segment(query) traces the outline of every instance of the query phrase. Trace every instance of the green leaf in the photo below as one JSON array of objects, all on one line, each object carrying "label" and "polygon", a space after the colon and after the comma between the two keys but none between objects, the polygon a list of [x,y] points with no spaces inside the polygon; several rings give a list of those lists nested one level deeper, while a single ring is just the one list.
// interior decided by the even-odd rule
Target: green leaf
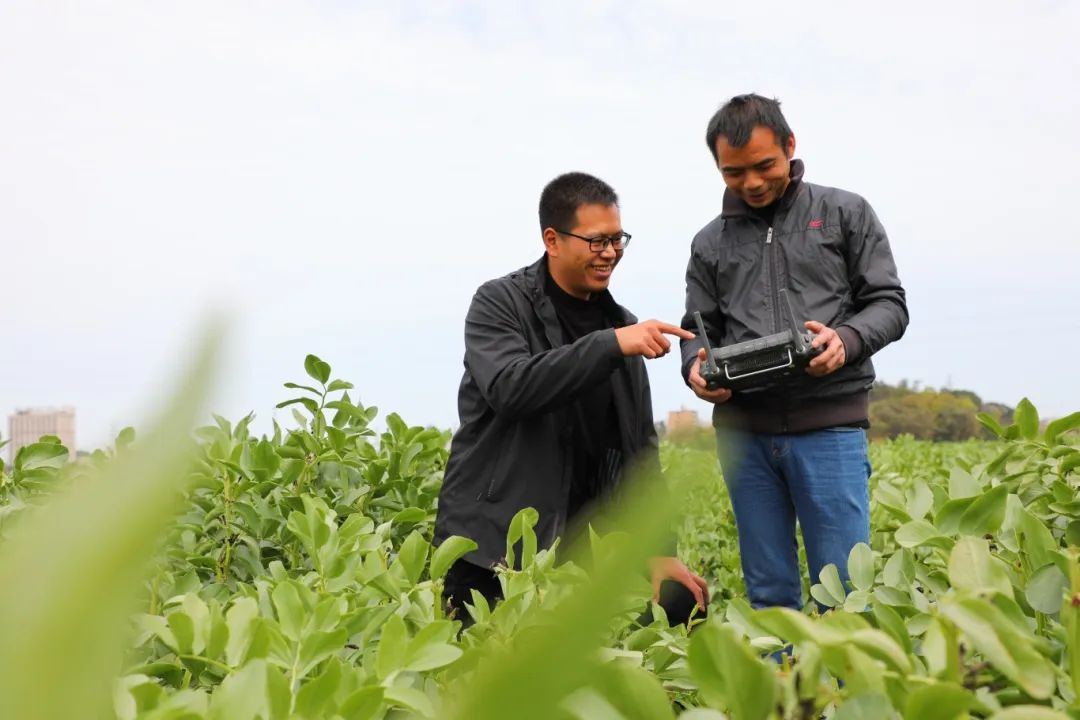
[{"label": "green leaf", "polygon": [[980,498],[976,496],[953,499],[946,502],[940,507],[934,518],[934,523],[937,527],[939,532],[944,535],[954,535],[959,533],[961,519],[974,502]]},{"label": "green leaf", "polygon": [[353,389],[353,384],[344,380],[336,379],[327,386],[327,392],[333,392],[343,390]]},{"label": "green leaf", "polygon": [[871,592],[867,590],[855,590],[848,594],[843,605],[845,612],[856,614],[861,613],[865,611],[870,602]]},{"label": "green leaf", "polygon": [[966,536],[958,540],[949,557],[948,567],[950,584],[956,589],[977,593],[991,593],[998,592],[1012,598],[1012,585],[1006,572],[998,560],[991,555],[987,541],[981,538]]},{"label": "green leaf", "polygon": [[1000,484],[976,499],[960,518],[959,528],[960,533],[966,535],[981,535],[997,532],[1004,521],[1008,488],[1005,484]]},{"label": "green leaf", "polygon": [[873,550],[866,544],[860,542],[855,545],[849,553],[848,564],[848,572],[852,585],[858,590],[868,591],[872,588],[875,575]]},{"label": "green leaf", "polygon": [[1008,462],[1017,451],[1019,446],[1011,444],[1003,449],[986,467],[985,471],[986,475],[993,477],[1003,475]]},{"label": "green leaf", "polygon": [[1076,452],[1068,456],[1062,460],[1059,466],[1059,472],[1063,477],[1080,466],[1080,452]]},{"label": "green leaf", "polygon": [[842,605],[844,601],[843,598],[837,598],[830,593],[823,583],[815,583],[810,588],[811,597],[822,606],[829,608],[833,608]]},{"label": "green leaf", "polygon": [[322,392],[317,389],[310,386],[298,384],[290,382],[286,382],[283,386],[289,389],[301,389],[312,393],[318,397],[322,397]]},{"label": "green leaf", "polygon": [[298,641],[302,638],[306,614],[302,601],[295,585],[291,582],[284,582],[277,585],[272,594],[273,601],[282,633],[291,640]]},{"label": "green leaf", "polygon": [[444,540],[433,553],[430,565],[430,579],[442,579],[454,563],[465,555],[477,549],[478,545],[475,541],[459,536],[452,536]]},{"label": "green leaf", "polygon": [[[507,536],[506,557],[507,564],[511,569],[528,567],[536,553],[537,541],[533,530],[539,519],[539,513],[534,509],[530,507],[518,511],[511,520]],[[522,544],[522,556],[520,565],[516,565],[516,554],[513,548],[519,540]]]},{"label": "green leaf", "polygon": [[182,604],[183,611],[192,621],[194,636],[191,648],[195,654],[202,654],[206,652],[212,631],[210,611],[206,603],[195,593],[190,593],[184,596]]},{"label": "green leaf", "polygon": [[901,526],[895,533],[895,540],[902,548],[912,548],[934,542],[941,537],[937,529],[929,523],[923,520],[914,520]]},{"label": "green leaf", "polygon": [[737,635],[731,627],[709,621],[697,628],[691,639],[688,657],[691,673],[702,694],[711,705],[729,710],[733,716],[742,720],[765,720],[772,711],[776,696],[776,682],[773,673]]},{"label": "green leaf", "polygon": [[996,668],[1033,698],[1042,699],[1050,697],[1056,686],[1056,675],[1054,667],[1034,646],[1032,634],[1017,628],[1000,609],[981,598],[960,598],[940,601],[939,613],[955,624],[966,637],[968,642]]},{"label": "green leaf", "polygon": [[1026,396],[1018,404],[1014,412],[1014,424],[1019,430],[1020,436],[1026,440],[1033,440],[1037,436],[1039,428],[1039,418],[1036,408]]},{"label": "green leaf", "polygon": [[1080,428],[1080,410],[1064,417],[1053,420],[1048,423],[1044,434],[1045,441],[1051,445],[1056,444],[1062,434],[1075,429]]},{"label": "green leaf", "polygon": [[325,403],[324,407],[328,409],[334,409],[339,411],[339,413],[363,424],[367,424],[367,416],[363,408],[360,408],[354,405],[346,399],[329,401]]},{"label": "green leaf", "polygon": [[412,710],[427,718],[434,718],[434,709],[429,698],[422,692],[414,688],[398,687],[389,687],[384,690],[384,699],[387,703]]},{"label": "green leaf", "polygon": [[1047,707],[1038,705],[1015,705],[1006,708],[990,716],[990,720],[1070,720],[1070,716]]},{"label": "green leaf", "polygon": [[904,711],[904,720],[954,720],[963,713],[975,706],[976,700],[973,694],[957,684],[941,682],[930,685],[919,686],[912,690],[908,696]]},{"label": "green leaf", "polygon": [[300,669],[299,677],[304,677],[314,669],[317,665],[344,648],[348,636],[346,628],[342,628],[328,632],[319,631],[307,633],[301,641],[299,653]]},{"label": "green leaf", "polygon": [[[606,662],[591,684],[617,712],[624,720],[673,720],[672,704],[665,690],[657,676],[640,667],[624,662]],[[588,715],[586,720],[593,720]]]},{"label": "green leaf", "polygon": [[342,667],[339,662],[330,662],[322,674],[302,686],[297,694],[296,701],[296,712],[301,716],[312,720],[330,716],[329,710],[335,694],[341,683]]},{"label": "green leaf", "polygon": [[820,580],[830,595],[836,599],[838,603],[842,603],[847,594],[837,568],[834,564],[830,563],[823,567],[820,573]]},{"label": "green leaf", "polygon": [[128,614],[133,610],[164,527],[181,507],[180,501],[196,464],[189,432],[195,426],[216,362],[223,327],[216,323],[191,355],[191,364],[175,393],[158,401],[160,417],[129,451],[84,466],[80,480],[62,488],[45,503],[10,526],[5,523],[0,552],[0,707],[0,717],[27,720],[96,716],[108,704],[110,679],[122,665],[121,657],[129,626]]},{"label": "green leaf", "polygon": [[463,652],[460,648],[445,642],[430,642],[418,648],[410,648],[404,661],[404,669],[417,672],[428,671],[446,666],[456,661],[462,656]]},{"label": "green leaf", "polygon": [[1069,585],[1068,580],[1055,563],[1041,566],[1030,578],[1025,589],[1025,597],[1032,608],[1040,612],[1048,614],[1056,614],[1060,612]]},{"label": "green leaf", "polygon": [[822,633],[828,633],[828,627],[820,623],[816,625],[806,616],[789,608],[779,607],[770,607],[754,611],[752,619],[760,626],[773,635],[792,644],[796,644],[809,640],[822,644]]},{"label": "green leaf", "polygon": [[37,442],[21,447],[14,458],[14,468],[16,472],[28,472],[43,469],[59,469],[67,462],[68,450],[61,445],[49,442]]},{"label": "green leaf", "polygon": [[970,473],[959,467],[953,467],[950,473],[949,480],[949,494],[950,498],[955,499],[970,497],[976,497],[982,493],[982,486]]},{"label": "green leaf", "polygon": [[1018,530],[1022,533],[1021,546],[1028,557],[1032,568],[1038,568],[1054,561],[1059,551],[1059,545],[1045,524],[1026,510],[1019,513]]},{"label": "green leaf", "polygon": [[303,397],[301,398],[295,398],[278,403],[275,407],[280,408],[295,404],[301,404],[313,415],[319,411],[319,406],[315,399]]},{"label": "green leaf", "polygon": [[340,708],[338,714],[350,720],[372,720],[383,705],[383,688],[379,686],[370,686],[361,688],[350,695],[344,702]]},{"label": "green leaf", "polygon": [[305,370],[309,376],[323,384],[329,380],[331,371],[331,366],[312,354],[306,356],[304,363]]},{"label": "green leaf", "polygon": [[174,649],[179,654],[192,654],[196,652],[194,648],[195,642],[195,624],[191,617],[182,611],[176,611],[169,614],[166,619],[167,624],[175,641]]},{"label": "green leaf", "polygon": [[867,693],[854,696],[842,702],[837,709],[836,713],[832,716],[832,720],[878,720],[889,717],[892,712],[892,706],[887,697],[878,693]]},{"label": "green leaf", "polygon": [[422,575],[426,564],[429,544],[420,532],[413,530],[399,548],[398,559],[411,584],[416,584]]},{"label": "green leaf", "polygon": [[865,628],[853,631],[845,641],[827,643],[831,646],[838,646],[849,645],[858,649],[873,658],[881,661],[895,671],[905,675],[911,672],[912,668],[910,660],[903,650],[887,633],[871,628]]},{"label": "green leaf", "polygon": [[976,415],[976,419],[985,427],[998,437],[1002,439],[1005,435],[1005,431],[999,423],[996,418],[984,412],[981,412]]},{"label": "green leaf", "polygon": [[280,457],[288,459],[305,459],[306,453],[302,448],[291,445],[280,445],[276,447],[275,451]]},{"label": "green leaf", "polygon": [[404,663],[408,641],[407,629],[401,617],[395,614],[384,623],[376,654],[376,671],[379,678],[384,679],[391,674],[401,669]]},{"label": "green leaf", "polygon": [[428,516],[428,511],[422,508],[416,507],[409,507],[400,511],[393,517],[392,522],[396,525],[414,524],[426,520]]},{"label": "green leaf", "polygon": [[121,429],[117,435],[114,444],[116,449],[119,450],[130,446],[136,439],[136,432],[134,428],[130,426],[128,426]]},{"label": "green leaf", "polygon": [[883,577],[885,584],[893,588],[908,588],[915,579],[915,568],[911,550],[901,549],[891,555],[885,564],[883,571]]},{"label": "green leaf", "polygon": [[560,703],[560,709],[565,712],[560,714],[572,720],[627,720],[623,714],[595,689],[590,686],[582,686],[573,692]]},{"label": "green leaf", "polygon": [[259,615],[258,603],[252,598],[243,597],[235,600],[226,615],[226,619],[228,630],[228,640],[226,646],[226,660],[230,666],[237,667],[242,664],[252,640],[255,620]]},{"label": "green leaf", "polygon": [[254,660],[227,677],[216,690],[211,698],[208,720],[282,720],[288,715],[291,694],[286,680],[276,668],[261,660]]},{"label": "green leaf", "polygon": [[875,601],[872,610],[879,628],[888,633],[894,640],[898,642],[905,653],[910,655],[912,651],[912,644],[911,635],[899,614],[888,605]]}]

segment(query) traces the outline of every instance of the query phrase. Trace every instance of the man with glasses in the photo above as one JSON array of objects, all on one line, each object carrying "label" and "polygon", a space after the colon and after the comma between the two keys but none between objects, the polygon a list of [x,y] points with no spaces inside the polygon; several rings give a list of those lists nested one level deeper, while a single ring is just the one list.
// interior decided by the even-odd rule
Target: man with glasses
[{"label": "man with glasses", "polygon": [[752,606],[801,607],[803,598],[796,542],[796,521],[801,529],[812,583],[826,564],[834,564],[846,581],[848,552],[856,543],[869,541],[869,463],[867,455],[868,397],[875,375],[870,356],[903,335],[909,320],[906,301],[885,231],[868,202],[854,193],[803,181],[803,161],[793,158],[796,140],[776,101],[753,94],[734,97],[711,118],[705,138],[726,186],[721,214],[694,236],[686,277],[686,311],[682,327],[694,327],[693,312],[700,311],[712,343],[724,346],[784,331],[790,322],[780,291],[786,289],[792,313],[816,336],[812,344],[825,350],[811,361],[805,375],[754,391],[709,390],[699,371],[704,352],[699,342],[682,340],[683,377],[697,396],[715,404],[713,419],[720,440],[722,464],[735,515],[747,592]]},{"label": "man with glasses", "polygon": [[[667,334],[690,340],[694,334],[656,319],[641,322],[613,300],[607,286],[632,237],[622,229],[617,195],[604,181],[583,173],[567,173],[556,178],[543,189],[538,210],[545,254],[531,265],[481,285],[474,296],[465,321],[465,370],[458,396],[460,427],[454,436],[439,500],[435,537],[437,544],[454,534],[475,540],[479,548],[454,564],[446,578],[445,599],[458,618],[467,623],[472,590],[478,590],[492,604],[502,595],[493,567],[505,563],[506,536],[511,520],[519,510],[530,506],[540,513],[535,532],[541,548],[550,546],[584,511],[612,495],[631,461],[659,465],[645,358],[659,358],[671,350]],[[669,620],[685,622],[695,602],[703,612],[707,601],[706,583],[673,557],[662,557],[652,562],[653,585],[658,592],[665,580],[663,602],[671,596]]]}]

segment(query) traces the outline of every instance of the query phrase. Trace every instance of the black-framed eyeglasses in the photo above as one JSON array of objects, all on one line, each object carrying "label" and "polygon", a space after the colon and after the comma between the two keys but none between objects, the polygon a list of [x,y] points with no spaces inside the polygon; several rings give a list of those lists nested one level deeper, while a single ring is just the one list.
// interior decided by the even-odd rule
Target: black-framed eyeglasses
[{"label": "black-framed eyeglasses", "polygon": [[597,253],[603,252],[609,245],[618,251],[623,250],[629,245],[631,238],[630,234],[623,232],[610,236],[585,237],[566,231],[556,230],[556,232],[576,238],[589,243],[589,248],[592,252]]}]

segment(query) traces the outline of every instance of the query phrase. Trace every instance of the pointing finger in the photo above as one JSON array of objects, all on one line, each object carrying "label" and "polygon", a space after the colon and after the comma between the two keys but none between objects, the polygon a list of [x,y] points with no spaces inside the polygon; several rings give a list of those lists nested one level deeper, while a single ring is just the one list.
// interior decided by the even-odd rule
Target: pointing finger
[{"label": "pointing finger", "polygon": [[677,326],[659,321],[656,321],[656,327],[665,334],[674,335],[687,340],[693,340],[696,336],[689,331]]}]

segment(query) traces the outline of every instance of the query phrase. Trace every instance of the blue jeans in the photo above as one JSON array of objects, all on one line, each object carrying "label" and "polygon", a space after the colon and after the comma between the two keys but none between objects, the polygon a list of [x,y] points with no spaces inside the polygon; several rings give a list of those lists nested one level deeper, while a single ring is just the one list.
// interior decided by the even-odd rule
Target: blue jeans
[{"label": "blue jeans", "polygon": [[721,431],[717,434],[723,473],[734,511],[738,531],[742,569],[751,606],[756,607],[783,606],[798,609],[804,604],[797,552],[796,519],[801,527],[812,583],[818,582],[819,573],[826,564],[835,564],[846,587],[848,554],[855,544],[869,541],[869,486],[870,466],[865,432],[858,428],[838,427],[798,434],[774,435]]}]

